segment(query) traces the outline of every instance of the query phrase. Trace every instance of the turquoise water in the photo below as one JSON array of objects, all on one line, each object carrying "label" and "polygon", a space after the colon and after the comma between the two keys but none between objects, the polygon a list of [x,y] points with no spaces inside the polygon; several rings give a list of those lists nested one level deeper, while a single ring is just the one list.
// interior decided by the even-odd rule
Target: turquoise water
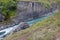
[{"label": "turquoise water", "polygon": [[45,18],[49,18],[48,17],[53,15],[54,14],[47,16],[46,16],[39,18],[35,19],[31,21],[27,22],[30,26],[31,25],[37,22],[45,19]]},{"label": "turquoise water", "polygon": [[44,19],[48,17],[46,16],[44,17],[35,19],[31,21],[27,22],[27,23],[31,25],[35,23]]},{"label": "turquoise water", "polygon": [[2,32],[0,32],[0,35],[4,34],[6,32],[4,31]]}]

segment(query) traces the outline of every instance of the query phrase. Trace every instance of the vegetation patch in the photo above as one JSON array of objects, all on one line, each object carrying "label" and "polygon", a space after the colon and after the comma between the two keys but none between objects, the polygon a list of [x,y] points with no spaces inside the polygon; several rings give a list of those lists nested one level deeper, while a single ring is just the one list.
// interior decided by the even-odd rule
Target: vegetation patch
[{"label": "vegetation patch", "polygon": [[17,10],[16,11],[17,7],[17,1],[15,0],[0,0],[0,8],[4,17],[5,22],[6,20],[10,20],[12,18],[16,16]]}]

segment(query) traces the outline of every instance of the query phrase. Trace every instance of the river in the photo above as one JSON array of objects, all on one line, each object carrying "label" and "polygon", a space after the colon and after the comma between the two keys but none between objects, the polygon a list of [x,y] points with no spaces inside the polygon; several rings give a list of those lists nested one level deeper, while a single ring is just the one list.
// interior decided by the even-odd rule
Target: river
[{"label": "river", "polygon": [[[30,26],[31,25],[37,22],[45,19],[51,16],[56,12],[58,12],[58,10],[56,10],[47,14],[43,15],[43,17],[32,20],[27,22]],[[19,25],[20,27],[20,24],[14,26],[13,27],[7,28],[3,30],[0,31],[0,38],[5,36],[9,34],[15,30]]]}]

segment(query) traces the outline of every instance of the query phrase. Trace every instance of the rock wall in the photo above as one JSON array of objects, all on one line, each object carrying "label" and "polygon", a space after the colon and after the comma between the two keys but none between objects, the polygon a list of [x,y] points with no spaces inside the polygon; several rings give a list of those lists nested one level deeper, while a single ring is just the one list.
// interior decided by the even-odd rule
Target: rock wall
[{"label": "rock wall", "polygon": [[35,19],[43,16],[44,15],[57,9],[58,7],[56,3],[53,3],[51,4],[53,8],[48,8],[44,7],[42,3],[36,2],[25,2],[21,1],[23,2],[18,2],[17,6],[18,18],[20,21],[25,21]]},{"label": "rock wall", "polygon": [[[53,8],[48,8],[44,7],[42,3],[34,2],[18,2],[17,5],[17,17],[16,17],[12,19],[12,23],[10,25],[9,23],[5,25],[4,26],[1,22],[0,25],[0,30],[7,29],[5,28],[12,27],[17,24],[23,21],[27,21],[31,20],[42,17],[43,15],[48,14],[48,13],[53,11],[57,9],[58,9],[58,7],[56,3],[53,3],[51,4]],[[2,17],[4,16],[0,14],[0,20],[1,20],[5,19]],[[24,24],[21,28],[25,29],[24,28],[23,26],[25,26]],[[1,12],[0,11],[0,13],[1,13]],[[19,30],[19,29],[18,28],[18,30]]]}]

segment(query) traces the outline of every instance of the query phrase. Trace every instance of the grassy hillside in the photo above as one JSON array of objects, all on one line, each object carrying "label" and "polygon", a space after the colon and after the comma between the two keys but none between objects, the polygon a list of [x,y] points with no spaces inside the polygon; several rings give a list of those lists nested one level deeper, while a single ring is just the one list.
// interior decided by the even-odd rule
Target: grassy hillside
[{"label": "grassy hillside", "polygon": [[[59,39],[60,40],[60,12],[56,12],[58,13],[54,14],[54,16],[52,16],[46,19],[41,21],[42,22],[37,22],[36,24],[32,25],[32,27],[26,29],[12,34],[4,39],[5,40],[9,40],[7,39],[12,40],[21,40],[19,39],[23,40],[23,39],[26,40],[49,40],[47,39],[52,40],[53,40],[57,39],[55,40]],[[26,39],[24,39],[24,38],[25,38]]]}]

